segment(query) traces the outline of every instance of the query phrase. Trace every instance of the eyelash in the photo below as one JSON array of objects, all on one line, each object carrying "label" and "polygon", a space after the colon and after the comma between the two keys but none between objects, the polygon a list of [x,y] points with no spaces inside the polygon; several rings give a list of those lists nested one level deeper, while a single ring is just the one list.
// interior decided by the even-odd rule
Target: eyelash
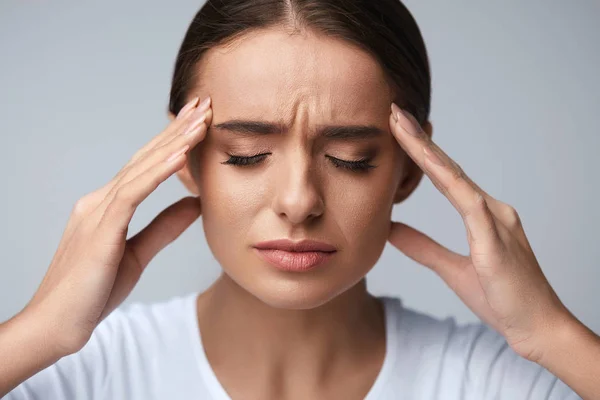
[{"label": "eyelash", "polygon": [[[336,168],[342,168],[354,172],[366,172],[370,169],[375,168],[375,166],[370,164],[371,158],[364,158],[359,160],[353,161],[342,160],[329,156],[328,157]],[[268,154],[259,154],[248,157],[229,154],[230,158],[221,164],[228,164],[243,167],[256,164],[263,160]]]}]

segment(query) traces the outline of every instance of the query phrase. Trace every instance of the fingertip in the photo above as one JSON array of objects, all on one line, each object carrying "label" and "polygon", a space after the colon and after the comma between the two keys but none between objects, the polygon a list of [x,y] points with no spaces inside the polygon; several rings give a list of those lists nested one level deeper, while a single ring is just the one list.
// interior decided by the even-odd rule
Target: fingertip
[{"label": "fingertip", "polygon": [[392,103],[391,110],[391,118],[389,119],[390,129],[391,132],[394,137],[398,143],[402,144],[402,136],[400,132],[401,126],[398,117],[398,112],[399,108],[394,104],[396,103]]},{"label": "fingertip", "polygon": [[402,225],[400,222],[395,221],[391,221],[391,228],[395,229],[396,228]]},{"label": "fingertip", "polygon": [[186,219],[188,220],[189,224],[193,223],[201,214],[201,205],[197,197],[193,196],[189,196],[184,199],[185,206],[183,203],[181,206],[186,209],[186,213],[187,215]]},{"label": "fingertip", "polygon": [[195,97],[186,104],[184,106],[179,112],[175,119],[179,120],[183,119],[187,116],[190,115],[192,110],[195,109],[196,106],[199,100],[199,97]]},{"label": "fingertip", "polygon": [[393,102],[392,101],[391,108],[391,112],[395,122],[398,122],[399,118],[399,114],[401,111],[399,107]]},{"label": "fingertip", "polygon": [[194,196],[192,197],[193,201],[193,205],[199,214],[201,214],[202,208],[201,199],[200,201],[200,196]]},{"label": "fingertip", "polygon": [[187,201],[193,204],[194,205],[199,205],[200,203],[200,197],[198,196],[189,196],[185,198],[185,201]]}]

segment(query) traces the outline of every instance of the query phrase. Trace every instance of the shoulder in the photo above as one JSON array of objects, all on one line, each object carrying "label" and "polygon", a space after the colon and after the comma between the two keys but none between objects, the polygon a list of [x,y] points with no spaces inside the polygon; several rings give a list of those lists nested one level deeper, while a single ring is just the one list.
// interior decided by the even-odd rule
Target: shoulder
[{"label": "shoulder", "polygon": [[571,389],[548,371],[537,364],[521,357],[512,350],[503,336],[483,322],[476,322],[461,324],[457,323],[454,317],[438,318],[423,312],[404,307],[400,298],[387,296],[388,311],[394,324],[393,334],[396,338],[396,352],[402,353],[397,358],[405,357],[407,369],[413,368],[417,380],[425,381],[429,379],[432,386],[459,393],[461,398],[487,398],[497,396],[501,399],[551,398],[564,399],[575,399],[579,398]]},{"label": "shoulder", "polygon": [[94,333],[99,338],[106,336],[111,336],[122,341],[135,340],[136,342],[157,340],[182,332],[181,326],[189,323],[191,313],[194,313],[195,303],[195,294],[173,296],[167,300],[152,303],[136,302],[118,308],[112,313],[99,325]]},{"label": "shoulder", "polygon": [[52,365],[26,380],[7,395],[7,399],[12,400],[31,398],[85,399],[104,398],[108,385],[113,389],[118,381],[129,375],[133,371],[149,371],[147,366],[157,362],[162,351],[170,344],[179,342],[189,331],[181,327],[189,323],[189,311],[193,312],[193,303],[192,294],[153,303],[134,302],[117,308],[97,326],[86,345],[78,352],[64,357]]}]

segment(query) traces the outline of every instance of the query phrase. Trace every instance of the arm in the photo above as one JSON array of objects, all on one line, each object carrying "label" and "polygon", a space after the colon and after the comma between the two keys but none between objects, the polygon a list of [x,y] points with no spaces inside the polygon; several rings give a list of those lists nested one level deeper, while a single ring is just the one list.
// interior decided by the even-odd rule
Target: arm
[{"label": "arm", "polygon": [[466,227],[470,253],[463,255],[452,251],[421,232],[401,222],[392,221],[389,239],[392,244],[410,258],[434,271],[480,319],[504,337],[509,346],[521,357],[545,368],[582,396],[591,399],[600,399],[600,339],[570,314],[544,275],[524,230],[521,219],[515,208],[491,196],[468,177],[458,164],[431,140],[431,124],[427,122],[423,126],[409,113],[393,103],[389,126],[399,144],[455,207],[461,216]]},{"label": "arm", "polygon": [[[82,370],[83,356],[65,357],[79,352],[88,342],[99,323],[121,304],[138,282],[142,272],[157,253],[174,240],[201,215],[201,205],[198,197],[186,197],[171,205],[161,213],[146,227],[130,239],[126,238],[130,221],[136,208],[165,180],[183,167],[187,151],[204,139],[212,114],[209,97],[198,106],[198,97],[190,101],[164,131],[139,150],[115,177],[103,187],[80,198],[75,204],[54,257],[40,285],[24,311],[0,325],[0,398],[20,384],[43,370],[50,369],[35,380],[47,399],[47,388],[58,387],[71,376],[67,372]],[[97,369],[96,350],[100,344],[87,346],[89,363]],[[87,393],[85,384],[78,392]],[[54,366],[64,357],[59,366]],[[90,398],[85,395],[75,398]]]},{"label": "arm", "polygon": [[115,351],[114,347],[122,340],[122,312],[116,309],[99,324],[86,344],[79,350],[69,350],[58,341],[55,332],[41,327],[52,326],[42,322],[43,314],[37,313],[25,314],[21,313],[0,326],[0,398],[8,400],[37,399],[99,399],[114,398],[107,395],[106,386],[115,357],[122,357],[121,353]]},{"label": "arm", "polygon": [[600,399],[600,337],[574,317],[557,328],[552,330],[545,341],[544,352],[538,363],[556,376],[569,386],[586,400]]},{"label": "arm", "polygon": [[43,328],[43,324],[32,324],[25,314],[21,313],[6,322],[0,324],[0,399],[21,383],[43,369],[53,364],[67,354],[62,354],[52,343],[52,334],[47,330]]}]

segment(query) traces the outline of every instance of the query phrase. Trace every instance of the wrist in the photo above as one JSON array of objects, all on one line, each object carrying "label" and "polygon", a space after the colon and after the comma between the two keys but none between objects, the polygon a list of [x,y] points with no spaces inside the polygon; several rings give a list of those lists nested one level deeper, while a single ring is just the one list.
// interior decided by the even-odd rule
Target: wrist
[{"label": "wrist", "polygon": [[543,345],[543,353],[538,363],[570,387],[583,398],[589,399],[596,398],[600,390],[598,378],[600,374],[600,337],[573,316],[562,323],[557,324],[554,330],[546,336]]},{"label": "wrist", "polygon": [[582,323],[572,314],[569,313],[561,315],[544,335],[540,341],[541,345],[541,356],[537,363],[547,369],[552,370],[556,362],[574,350],[582,342],[600,340],[591,330]]},{"label": "wrist", "polygon": [[13,331],[15,335],[19,335],[21,343],[29,348],[36,349],[41,361],[51,364],[63,357],[72,353],[62,345],[61,337],[57,331],[58,324],[53,321],[48,321],[47,313],[32,307],[28,306],[8,321],[10,325],[9,329]]},{"label": "wrist", "polygon": [[63,356],[51,342],[50,335],[44,332],[42,324],[31,319],[30,315],[22,312],[0,325],[0,378],[0,398],[33,375],[56,362]]}]

